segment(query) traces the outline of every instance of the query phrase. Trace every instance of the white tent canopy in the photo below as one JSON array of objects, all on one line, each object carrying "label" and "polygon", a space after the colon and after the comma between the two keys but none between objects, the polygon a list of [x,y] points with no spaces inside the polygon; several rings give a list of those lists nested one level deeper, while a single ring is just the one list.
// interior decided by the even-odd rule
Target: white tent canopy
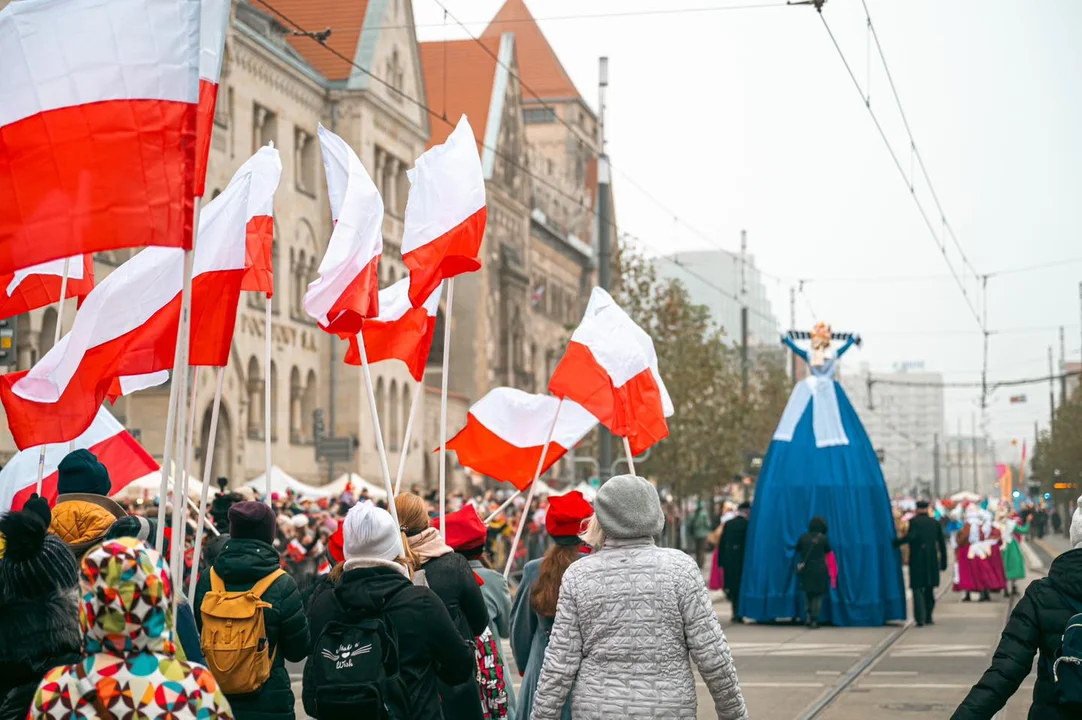
[{"label": "white tent canopy", "polygon": [[385,499],[387,495],[385,488],[366,480],[356,473],[351,472],[340,476],[326,487],[335,489],[335,494],[338,495],[345,491],[347,484],[351,484],[353,489],[353,493],[355,497],[359,496],[362,490],[367,488],[370,497],[374,499]]},{"label": "white tent canopy", "polygon": [[[307,498],[330,498],[341,494],[341,490],[335,488],[336,483],[322,486],[311,486],[294,478],[276,465],[271,468],[271,492],[281,494],[291,491],[296,496]],[[265,493],[267,488],[266,473],[262,473],[244,484],[261,494]]]},{"label": "white tent canopy", "polygon": [[[143,496],[157,497],[160,491],[161,471],[157,470],[131,482],[114,494],[113,497],[130,498],[135,498]],[[189,497],[199,498],[202,490],[201,482],[189,474],[188,483],[188,493]],[[168,492],[172,494],[172,485]]]},{"label": "white tent canopy", "polygon": [[951,500],[955,502],[978,502],[982,499],[979,494],[969,491],[963,490],[951,496]]}]

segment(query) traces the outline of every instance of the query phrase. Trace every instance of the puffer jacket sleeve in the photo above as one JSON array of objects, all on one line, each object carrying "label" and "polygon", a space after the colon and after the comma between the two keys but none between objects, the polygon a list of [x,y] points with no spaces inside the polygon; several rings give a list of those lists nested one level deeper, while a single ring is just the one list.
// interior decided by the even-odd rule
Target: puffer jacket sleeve
[{"label": "puffer jacket sleeve", "polygon": [[687,647],[713,699],[719,720],[746,720],[748,715],[729,647],[709,598],[707,590],[700,573],[693,563],[681,563],[682,567],[680,605]]},{"label": "puffer jacket sleeve", "polygon": [[555,720],[561,716],[563,707],[576,678],[581,663],[583,645],[579,618],[575,574],[570,567],[562,581],[555,618],[538,683],[531,720]]},{"label": "puffer jacket sleeve", "polygon": [[292,662],[298,662],[308,657],[311,641],[308,619],[305,613],[300,591],[292,577],[285,575],[276,580],[272,588],[281,592],[281,601],[274,603],[278,612],[280,625],[279,636],[279,655]]},{"label": "puffer jacket sleeve", "polygon": [[1034,656],[1039,651],[1040,633],[1037,602],[1033,599],[1038,586],[1031,585],[1013,611],[1000,639],[990,666],[969,692],[952,716],[952,720],[980,720],[993,717],[1016,691],[1030,672]]}]

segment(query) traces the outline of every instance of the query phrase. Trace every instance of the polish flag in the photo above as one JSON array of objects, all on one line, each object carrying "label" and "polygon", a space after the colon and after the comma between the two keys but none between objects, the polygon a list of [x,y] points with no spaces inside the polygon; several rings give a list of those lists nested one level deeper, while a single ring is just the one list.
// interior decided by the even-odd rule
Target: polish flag
[{"label": "polish flag", "polygon": [[60,298],[65,262],[69,262],[68,280],[64,299],[75,297],[81,301],[94,287],[94,276],[93,259],[89,254],[66,259],[57,259],[15,271],[0,277],[0,320],[58,303]]},{"label": "polish flag", "polygon": [[303,302],[305,310],[325,331],[345,338],[360,331],[363,318],[378,316],[378,263],[383,250],[382,229],[384,206],[378,191],[353,149],[341,138],[320,125],[318,129],[334,226],[326,253],[318,269],[319,277],[308,286]]},{"label": "polish flag", "polygon": [[225,39],[230,15],[230,0],[201,0],[198,104],[196,126],[195,186],[194,193],[195,197],[203,197],[210,148],[214,127],[213,123],[223,60]]},{"label": "polish flag", "polygon": [[111,404],[121,397],[127,396],[139,391],[159,386],[167,382],[170,376],[168,369],[156,372],[114,378],[107,392],[107,398]]},{"label": "polish flag", "polygon": [[190,0],[21,0],[0,11],[0,274],[60,258],[132,246],[191,247],[199,61],[200,3]]},{"label": "polish flag", "polygon": [[[112,489],[110,494],[114,494],[133,481],[159,469],[159,465],[139,443],[105,408],[100,408],[89,429],[75,439],[75,449],[88,449],[108,468]],[[19,511],[35,491],[41,447],[30,447],[16,453],[0,472],[0,515],[8,510]],[[68,444],[46,446],[42,495],[52,505],[57,497],[58,465],[69,452]]]},{"label": "polish flag", "polygon": [[[492,390],[469,409],[465,428],[447,442],[447,450],[456,450],[460,464],[497,480],[511,483],[521,491],[533,481],[546,440],[556,418],[556,424],[542,470],[542,474],[562,457],[598,424],[598,420],[578,403],[565,399],[561,405],[559,399],[546,395],[532,394],[512,388],[500,387]],[[558,420],[555,414],[560,405]]]},{"label": "polish flag", "polygon": [[241,290],[265,293],[269,297],[273,296],[273,276],[274,196],[280,181],[282,165],[278,150],[269,146],[263,146],[232,176],[231,184],[247,176],[251,176],[246,231],[246,257],[245,272]]},{"label": "polish flag", "polygon": [[628,437],[633,454],[638,454],[669,435],[666,419],[674,413],[674,407],[659,372],[656,354],[651,338],[615,302],[604,289],[594,288],[582,321],[571,337],[566,353],[557,366],[549,383],[549,391],[558,397],[568,398],[580,403],[616,435]]},{"label": "polish flag", "polygon": [[442,280],[481,269],[480,251],[485,229],[487,216],[484,178],[473,132],[464,114],[446,142],[425,152],[407,174],[411,184],[405,213],[402,246],[402,259],[409,270],[410,284],[410,299],[414,307],[420,307]]},{"label": "polish flag", "polygon": [[[406,364],[412,377],[419,383],[422,379],[432,345],[442,287],[439,284],[422,306],[418,308],[411,307],[408,294],[409,278],[405,277],[379,293],[379,316],[365,320],[360,334],[363,338],[368,362],[372,364],[385,360],[398,359]],[[358,336],[350,336],[344,363],[351,365],[361,365],[361,358],[357,342]]]},{"label": "polish flag", "polygon": [[[69,441],[81,435],[89,426],[117,378],[157,372],[172,367],[179,320],[183,279],[184,251],[173,248],[147,248],[115,270],[87,296],[69,332],[31,370],[0,376],[0,397],[7,412],[10,430],[19,448]],[[203,210],[200,217],[200,236],[194,259],[192,290],[190,352],[191,364],[223,366],[228,362],[245,264],[245,227],[250,180],[232,184]]]}]

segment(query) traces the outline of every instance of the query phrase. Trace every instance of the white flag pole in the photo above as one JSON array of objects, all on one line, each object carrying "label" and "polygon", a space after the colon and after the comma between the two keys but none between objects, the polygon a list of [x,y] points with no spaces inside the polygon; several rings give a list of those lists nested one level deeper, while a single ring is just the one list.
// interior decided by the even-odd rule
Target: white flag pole
[{"label": "white flag pole", "polygon": [[554,435],[563,401],[562,397],[557,406],[554,418],[540,456],[537,468],[529,489],[508,556],[504,572],[505,580],[509,577],[511,569],[515,556],[515,552],[521,536],[522,531],[526,523],[531,504],[537,487],[537,482],[540,478],[550,444]]},{"label": "white flag pole", "polygon": [[372,415],[378,453],[386,491],[388,495],[388,508],[396,526],[399,524],[388,463],[379,420],[375,395],[371,378],[367,355],[361,330],[358,334],[358,345],[360,353],[364,384],[367,390],[369,407]]},{"label": "white flag pole", "polygon": [[[65,259],[61,284],[60,295],[57,305],[57,316],[54,331],[53,346],[55,347],[61,337],[63,321],[63,307],[69,278],[70,264],[70,257]],[[42,445],[40,450],[38,468],[36,491],[39,496],[41,496],[47,445]],[[74,448],[74,440],[72,440],[69,451]]]},{"label": "white flag pole", "polygon": [[272,505],[272,464],[271,401],[272,389],[270,385],[272,345],[272,298],[268,296],[265,303],[265,343],[264,404],[265,459],[266,495],[265,501],[268,505]]},{"label": "white flag pole", "polygon": [[193,569],[189,583],[188,598],[194,598],[197,578],[197,570],[202,546],[204,525],[207,509],[213,455],[215,447],[216,433],[224,381],[224,367],[218,367],[217,372],[216,386],[207,443],[204,449],[204,464],[200,502],[197,516],[199,520],[196,532],[193,554]]},{"label": "white flag pole", "polygon": [[[187,439],[185,431],[189,414],[194,414],[194,408],[188,408],[190,399],[188,387],[194,386],[194,381],[188,368],[183,371],[183,386],[178,393],[178,415],[176,433],[174,472],[172,480],[172,538],[169,563],[175,589],[183,588],[183,579],[182,574],[186,527],[185,522],[187,507],[184,501],[187,497],[185,477],[188,472],[187,461]],[[175,598],[179,593],[173,593]]]},{"label": "white flag pole", "polygon": [[412,437],[412,429],[416,414],[422,400],[424,387],[423,382],[423,372],[422,377],[417,383],[415,394],[408,417],[400,453],[400,459],[394,489],[394,495],[399,494],[404,473],[407,455]]},{"label": "white flag pole", "polygon": [[516,498],[520,496],[522,492],[521,490],[517,490],[483,521],[485,525],[486,525],[494,519],[510,505],[514,500]]},{"label": "white flag pole", "polygon": [[634,463],[634,458],[631,449],[628,437],[625,435],[622,439],[629,468],[629,473],[632,475],[637,475]]},{"label": "white flag pole", "polygon": [[[178,490],[183,489],[183,475],[187,472],[186,463],[186,447],[182,430],[187,425],[188,409],[188,369],[190,338],[190,319],[194,254],[194,238],[193,251],[185,252],[184,272],[181,309],[178,330],[178,361],[174,367],[174,378],[179,379],[177,390],[177,415],[175,423],[176,435],[176,462],[180,475],[173,479],[173,503],[174,509],[172,533],[173,537],[172,564],[174,568],[172,576],[174,587],[182,587],[183,578],[179,575],[182,564],[180,557],[183,553],[185,529],[182,523],[185,506],[182,500],[185,495],[178,494]],[[173,615],[175,618],[179,593],[173,593]],[[197,208],[201,199],[196,197],[195,202]],[[197,216],[193,227],[198,227]]]},{"label": "white flag pole", "polygon": [[157,519],[158,523],[155,540],[155,547],[163,557],[165,553],[164,542],[165,515],[171,470],[172,438],[174,433],[177,404],[176,388],[177,380],[175,369],[177,365],[177,356],[179,352],[179,343],[178,343],[173,365],[174,369],[171,379],[171,384],[165,434],[166,439],[163,454],[163,461],[160,474],[159,499]]},{"label": "white flag pole", "polygon": [[444,349],[442,361],[440,427],[439,486],[439,511],[441,536],[446,539],[446,461],[447,425],[447,405],[451,324],[454,288],[454,276],[447,281],[447,297],[444,332]]}]

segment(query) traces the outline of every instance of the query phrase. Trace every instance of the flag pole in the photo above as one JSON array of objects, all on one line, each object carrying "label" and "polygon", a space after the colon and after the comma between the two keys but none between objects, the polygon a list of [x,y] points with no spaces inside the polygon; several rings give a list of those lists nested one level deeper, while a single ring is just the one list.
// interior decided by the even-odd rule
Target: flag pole
[{"label": "flag pole", "polygon": [[399,494],[404,473],[407,455],[411,439],[413,425],[417,411],[422,399],[424,387],[423,383],[424,375],[422,371],[422,378],[417,383],[415,394],[408,417],[400,454],[400,459],[394,489],[394,495]]},{"label": "flag pole", "polygon": [[266,503],[272,506],[272,464],[271,401],[272,389],[270,385],[272,345],[272,297],[267,295],[265,305],[265,368],[264,379],[264,408],[265,454]]},{"label": "flag pole", "polygon": [[[63,321],[63,308],[69,276],[70,264],[70,257],[65,259],[61,284],[60,295],[57,305],[57,317],[54,331],[53,346],[55,347],[61,336]],[[47,445],[43,444],[40,449],[36,490],[37,494],[41,496]],[[73,449],[74,439],[70,448]]]},{"label": "flag pole", "polygon": [[[197,383],[199,375],[199,367],[194,365],[191,369],[191,375],[188,399],[188,423],[184,448],[184,453],[181,458],[180,473],[174,480],[174,512],[179,504],[176,500],[178,489],[181,496],[190,503],[188,493],[194,450],[194,428],[196,416],[196,405]],[[182,536],[179,546],[181,550],[181,563],[186,540]],[[179,578],[175,587],[182,588],[182,578]],[[188,511],[185,507],[184,514]]]},{"label": "flag pole", "polygon": [[454,276],[448,279],[444,334],[444,349],[442,361],[440,427],[439,497],[440,532],[442,537],[446,539],[446,475],[447,407],[450,341],[452,312],[454,288]]},{"label": "flag pole", "polygon": [[376,438],[377,449],[384,481],[385,489],[388,495],[388,508],[396,526],[399,524],[387,458],[378,416],[378,411],[362,332],[358,333],[358,345],[360,352],[364,384],[367,391],[369,405],[373,418],[373,425]]},{"label": "flag pole", "polygon": [[634,463],[633,453],[632,453],[629,440],[627,436],[623,436],[623,442],[630,474],[633,475],[637,475]]},{"label": "flag pole", "polygon": [[562,397],[557,406],[554,418],[540,456],[537,468],[529,489],[510,549],[503,576],[505,580],[509,577],[515,556],[515,552],[521,536],[522,531],[527,521],[527,517],[537,486],[537,482],[541,476],[548,450],[555,432],[563,402]]},{"label": "flag pole", "polygon": [[193,552],[193,569],[189,583],[188,598],[194,598],[198,567],[204,531],[204,526],[207,509],[213,453],[215,448],[216,434],[224,380],[224,367],[218,367],[217,372],[216,387],[212,409],[208,440],[204,453],[204,464],[200,502],[197,516],[199,520],[197,527]]},{"label": "flag pole", "polygon": [[[184,521],[187,513],[187,507],[185,502],[187,498],[185,476],[187,472],[187,447],[185,430],[189,413],[194,414],[194,408],[188,408],[189,395],[188,390],[189,383],[194,386],[189,370],[186,366],[188,353],[185,351],[182,387],[178,392],[178,415],[176,429],[174,472],[172,480],[172,545],[169,558],[170,572],[175,588],[183,588],[182,566],[186,529]],[[174,593],[174,618],[175,616],[176,600],[178,593]]]},{"label": "flag pole", "polygon": [[484,524],[486,525],[507,508],[513,501],[513,500],[521,495],[522,490],[517,490],[515,492],[484,520]]},{"label": "flag pole", "polygon": [[177,380],[176,371],[179,348],[179,342],[174,358],[168,409],[167,414],[165,434],[165,444],[163,452],[163,461],[160,474],[159,499],[157,519],[157,530],[155,540],[155,547],[164,558],[165,552],[164,543],[165,513],[171,468],[172,437],[174,433],[177,404],[176,390]]},{"label": "flag pole", "polygon": [[[195,242],[193,236],[193,251],[185,251],[181,309],[178,328],[178,361],[174,367],[174,379],[180,378],[177,389],[177,415],[175,423],[176,437],[176,460],[173,465],[179,464],[179,476],[173,479],[174,510],[172,531],[173,539],[172,562],[174,587],[182,587],[183,578],[179,575],[182,564],[180,556],[183,551],[185,529],[182,525],[183,512],[187,509],[180,498],[187,496],[178,494],[178,489],[183,489],[183,476],[187,471],[185,464],[186,449],[182,429],[186,427],[189,409],[187,405],[188,395],[188,369],[190,342],[190,316]],[[173,615],[175,618],[179,593],[173,593]],[[193,222],[193,227],[197,228],[198,211]],[[202,198],[196,198],[195,202],[197,208]]]}]

